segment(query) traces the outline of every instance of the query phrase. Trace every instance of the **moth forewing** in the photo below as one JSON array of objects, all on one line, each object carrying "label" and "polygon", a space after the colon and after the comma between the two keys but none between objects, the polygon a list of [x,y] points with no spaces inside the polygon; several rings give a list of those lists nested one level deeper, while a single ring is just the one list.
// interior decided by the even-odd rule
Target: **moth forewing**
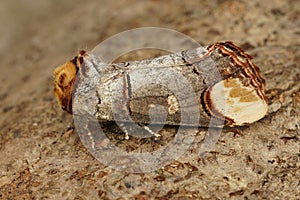
[{"label": "moth forewing", "polygon": [[[103,116],[107,119],[114,114],[114,119],[120,121],[130,121],[130,118],[139,123],[151,123],[149,122],[160,124],[164,123],[178,125],[182,116],[178,114],[179,107],[178,102],[178,98],[182,99],[181,103],[183,107],[189,107],[190,105],[188,101],[192,98],[196,102],[193,109],[199,110],[199,104],[192,88],[188,92],[184,85],[191,85],[187,80],[179,80],[180,73],[172,68],[166,66],[162,67],[156,64],[152,65],[152,67],[145,67],[145,63],[141,62],[139,64],[135,63],[134,67],[130,67],[131,63],[128,67],[121,69],[118,64],[111,66],[113,69],[118,68],[118,73],[115,74],[116,70],[111,70],[101,78],[97,91],[101,99],[101,103],[98,104],[98,109],[109,111],[105,113],[101,112],[97,119],[101,120]],[[160,116],[166,115],[165,111],[170,114],[168,117],[166,123]],[[159,105],[166,106],[166,109],[157,109]],[[150,121],[149,111],[153,114]],[[198,120],[190,123],[198,123]],[[198,113],[196,117],[200,117]]]}]

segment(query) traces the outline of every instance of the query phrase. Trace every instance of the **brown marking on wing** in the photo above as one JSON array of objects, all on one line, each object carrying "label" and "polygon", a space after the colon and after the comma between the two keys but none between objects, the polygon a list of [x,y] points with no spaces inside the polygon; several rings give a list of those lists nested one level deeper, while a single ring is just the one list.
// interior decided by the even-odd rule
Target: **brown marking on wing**
[{"label": "brown marking on wing", "polygon": [[254,95],[252,91],[251,93],[248,93],[247,95],[240,97],[240,101],[243,102],[255,102],[259,100],[257,97],[257,96]]},{"label": "brown marking on wing", "polygon": [[238,86],[237,82],[231,79],[225,79],[224,81],[223,79],[224,87],[229,88],[234,88]]}]

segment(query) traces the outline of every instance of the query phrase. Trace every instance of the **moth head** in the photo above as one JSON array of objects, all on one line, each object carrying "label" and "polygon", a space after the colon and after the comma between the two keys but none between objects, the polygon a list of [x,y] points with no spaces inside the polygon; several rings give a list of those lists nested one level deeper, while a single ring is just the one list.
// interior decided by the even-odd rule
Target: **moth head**
[{"label": "moth head", "polygon": [[54,87],[54,93],[58,102],[59,106],[65,111],[66,111],[71,114],[72,114],[72,95],[73,93],[76,76],[78,72],[84,61],[84,57],[88,55],[87,54],[84,50],[79,52],[79,55],[62,65],[57,67],[54,72],[54,80],[55,78]]},{"label": "moth head", "polygon": [[78,72],[78,67],[77,63],[78,57],[77,55],[73,60],[69,61],[62,65],[57,67],[54,72],[55,83],[54,84],[54,93],[58,102],[59,105],[63,110],[69,112],[67,113],[72,113],[72,95],[75,81],[77,72]]}]

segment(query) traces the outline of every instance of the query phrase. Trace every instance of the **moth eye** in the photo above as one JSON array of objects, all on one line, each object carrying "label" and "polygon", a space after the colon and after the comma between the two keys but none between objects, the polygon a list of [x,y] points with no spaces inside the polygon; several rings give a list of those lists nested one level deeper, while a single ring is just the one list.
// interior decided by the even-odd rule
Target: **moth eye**
[{"label": "moth eye", "polygon": [[59,77],[59,85],[63,86],[66,78],[66,74],[64,73],[62,73]]}]

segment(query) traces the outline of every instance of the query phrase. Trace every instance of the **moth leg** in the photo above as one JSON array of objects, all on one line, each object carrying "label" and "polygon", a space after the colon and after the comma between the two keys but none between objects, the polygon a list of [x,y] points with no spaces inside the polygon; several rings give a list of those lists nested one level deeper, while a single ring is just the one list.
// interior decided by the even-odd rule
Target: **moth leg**
[{"label": "moth leg", "polygon": [[129,134],[127,129],[126,128],[124,123],[120,123],[120,127],[123,131],[124,132],[124,136],[125,140],[129,140]]},{"label": "moth leg", "polygon": [[142,126],[145,130],[156,138],[161,137],[161,135],[152,131],[150,128],[144,125],[142,125]]},{"label": "moth leg", "polygon": [[[150,129],[150,128],[145,125],[141,124],[139,124],[142,128],[150,134],[155,137],[156,140],[157,138],[161,137],[161,135],[157,133],[156,133]],[[127,140],[129,139],[129,133],[124,123],[120,123],[120,125],[119,123],[120,127],[124,133],[124,137],[126,141]]]}]

